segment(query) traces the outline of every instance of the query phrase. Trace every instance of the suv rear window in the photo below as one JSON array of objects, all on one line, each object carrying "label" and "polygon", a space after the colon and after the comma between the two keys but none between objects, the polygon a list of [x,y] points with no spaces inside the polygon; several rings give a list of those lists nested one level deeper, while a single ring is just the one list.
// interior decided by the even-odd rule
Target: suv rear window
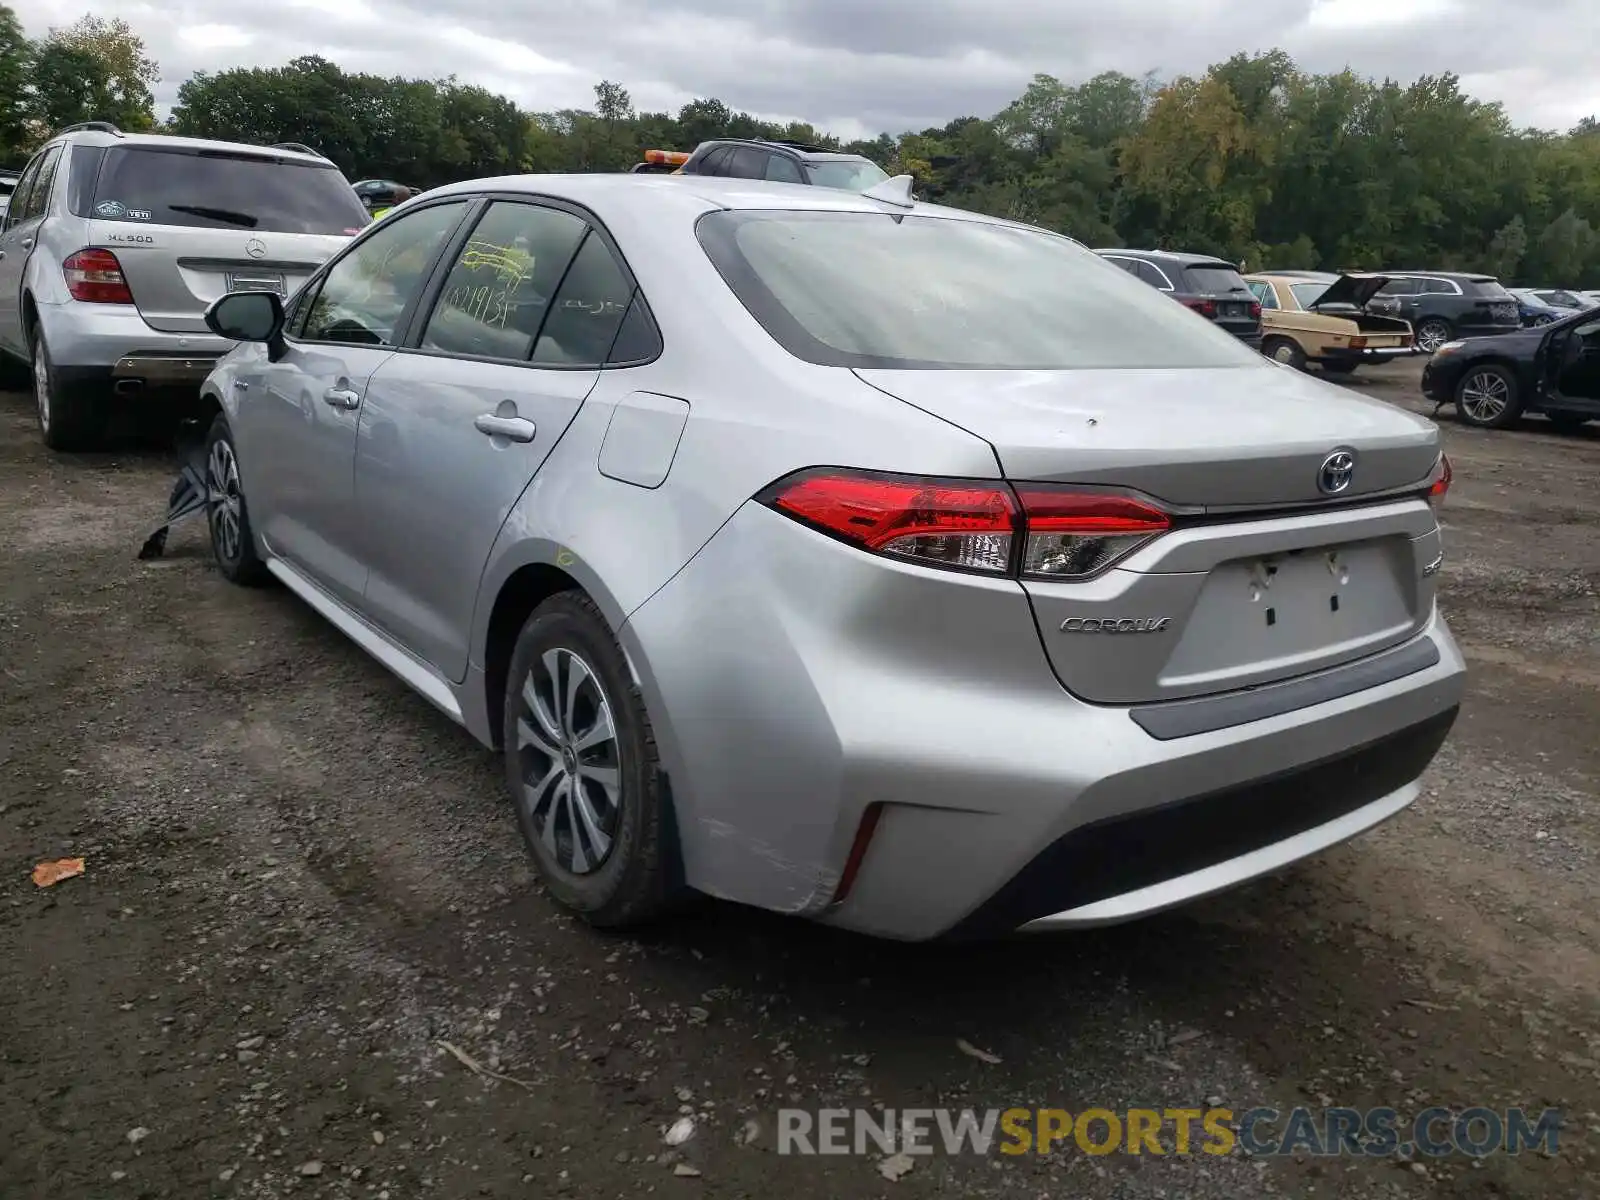
[{"label": "suv rear window", "polygon": [[1246,292],[1250,289],[1243,277],[1235,268],[1222,264],[1187,265],[1185,272],[1191,292],[1204,295],[1218,295],[1233,292]]},{"label": "suv rear window", "polygon": [[720,210],[700,218],[696,234],[717,270],[749,312],[780,345],[800,359],[826,366],[893,369],[1038,370],[1243,366],[1261,361],[1245,344],[1070,240],[1041,232],[969,220],[855,212]]},{"label": "suv rear window", "polygon": [[1473,280],[1465,282],[1464,289],[1468,294],[1477,298],[1492,300],[1511,300],[1515,298],[1496,280]]},{"label": "suv rear window", "polygon": [[253,154],[146,147],[114,147],[107,151],[92,193],[78,214],[96,219],[169,226],[245,229],[263,232],[335,235],[356,233],[371,221],[349,184],[335,167]]}]

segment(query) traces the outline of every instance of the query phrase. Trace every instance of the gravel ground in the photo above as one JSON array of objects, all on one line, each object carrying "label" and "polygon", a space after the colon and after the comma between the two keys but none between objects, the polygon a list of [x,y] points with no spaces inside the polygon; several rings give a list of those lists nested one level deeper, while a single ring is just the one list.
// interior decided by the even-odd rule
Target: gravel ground
[{"label": "gravel ground", "polygon": [[[1271,880],[1162,918],[1100,932],[956,949],[886,945],[728,906],[705,905],[641,939],[602,937],[559,913],[533,880],[493,760],[283,590],[239,591],[219,578],[195,524],[175,534],[166,560],[141,565],[133,554],[162,509],[172,470],[163,454],[136,446],[98,456],[52,457],[37,442],[26,397],[0,393],[0,962],[0,1196],[107,1197],[835,1196],[1149,1197],[1600,1196],[1600,930],[1596,862],[1600,849],[1600,428],[1561,438],[1538,424],[1486,435],[1442,421],[1458,476],[1447,512],[1443,602],[1474,668],[1468,704],[1416,807],[1377,832]],[[1421,1162],[1083,1155],[924,1157],[892,1182],[876,1157],[803,1158],[775,1153],[775,1110],[784,1105],[1175,1107],[1208,1105],[1560,1106],[1567,1114],[1558,1154]],[[1413,363],[1358,374],[1350,386],[1424,411]],[[42,891],[28,877],[38,860],[84,856],[87,874]],[[669,1148],[662,1130],[692,1112],[695,1135]]]}]

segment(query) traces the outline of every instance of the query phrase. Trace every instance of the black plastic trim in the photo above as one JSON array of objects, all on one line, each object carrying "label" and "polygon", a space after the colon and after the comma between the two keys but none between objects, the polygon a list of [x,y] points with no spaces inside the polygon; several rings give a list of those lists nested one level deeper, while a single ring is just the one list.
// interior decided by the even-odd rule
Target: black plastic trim
[{"label": "black plastic trim", "polygon": [[1288,713],[1344,697],[1394,681],[1437,665],[1442,656],[1433,638],[1424,636],[1404,646],[1309,676],[1218,695],[1169,701],[1130,709],[1130,717],[1154,739],[1169,740],[1208,733]]}]

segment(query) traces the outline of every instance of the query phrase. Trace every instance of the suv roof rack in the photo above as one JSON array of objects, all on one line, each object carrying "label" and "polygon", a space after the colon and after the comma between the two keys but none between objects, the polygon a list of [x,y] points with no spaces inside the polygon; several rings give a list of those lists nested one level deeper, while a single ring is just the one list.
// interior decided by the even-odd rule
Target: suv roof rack
[{"label": "suv roof rack", "polygon": [[757,138],[753,140],[773,145],[778,145],[806,152],[817,153],[833,153],[824,147],[804,142],[781,139],[771,139]]},{"label": "suv roof rack", "polygon": [[124,136],[123,131],[112,122],[101,120],[91,120],[70,125],[58,131],[55,136],[66,133],[82,131],[91,131],[108,133],[120,137]]},{"label": "suv roof rack", "polygon": [[279,150],[287,150],[293,152],[311,155],[320,158],[327,158],[322,153],[303,143],[290,141],[271,144],[268,148]]}]

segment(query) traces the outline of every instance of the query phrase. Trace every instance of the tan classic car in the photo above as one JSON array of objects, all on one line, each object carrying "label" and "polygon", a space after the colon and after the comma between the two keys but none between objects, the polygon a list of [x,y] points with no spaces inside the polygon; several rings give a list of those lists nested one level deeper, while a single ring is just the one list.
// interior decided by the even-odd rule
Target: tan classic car
[{"label": "tan classic car", "polygon": [[1411,324],[1401,319],[1366,313],[1365,305],[1389,280],[1383,275],[1344,275],[1307,271],[1255,272],[1244,277],[1262,305],[1262,353],[1300,370],[1315,362],[1327,373],[1347,374],[1364,362],[1384,361],[1416,352]]}]

